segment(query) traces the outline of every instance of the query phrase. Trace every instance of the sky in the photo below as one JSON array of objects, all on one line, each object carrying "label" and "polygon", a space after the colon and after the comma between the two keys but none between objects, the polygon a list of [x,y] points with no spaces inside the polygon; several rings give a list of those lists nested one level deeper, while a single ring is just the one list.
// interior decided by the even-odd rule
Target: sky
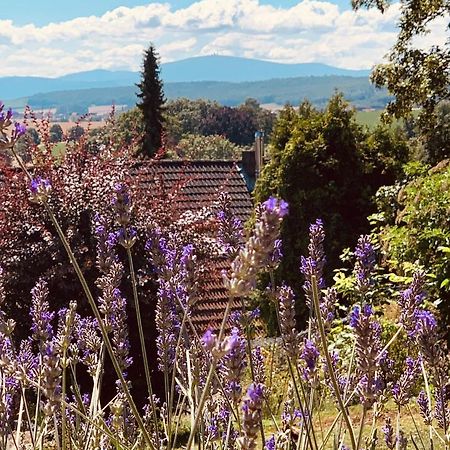
[{"label": "sky", "polygon": [[[368,69],[381,61],[395,40],[400,9],[398,3],[394,3],[384,15],[374,10],[351,11],[349,0],[89,0],[63,1],[59,0],[0,0],[0,76],[23,75],[56,77],[69,73],[96,69],[123,70],[139,70],[144,49],[152,42],[164,62],[212,54],[231,55],[286,63],[319,62],[345,68]],[[437,24],[435,33],[425,38],[425,45],[445,39],[445,26]]]}]

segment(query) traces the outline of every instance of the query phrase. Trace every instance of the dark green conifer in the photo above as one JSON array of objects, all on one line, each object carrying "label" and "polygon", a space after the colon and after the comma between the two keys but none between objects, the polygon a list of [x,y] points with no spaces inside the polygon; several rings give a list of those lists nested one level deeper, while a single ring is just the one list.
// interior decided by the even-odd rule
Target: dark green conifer
[{"label": "dark green conifer", "polygon": [[143,156],[150,157],[154,156],[161,147],[162,143],[163,121],[163,105],[165,101],[163,90],[163,85],[160,77],[159,58],[152,44],[144,53],[143,68],[141,74],[141,82],[137,85],[141,92],[137,94],[141,101],[136,105],[142,112],[144,124],[144,133],[141,148],[141,153]]}]

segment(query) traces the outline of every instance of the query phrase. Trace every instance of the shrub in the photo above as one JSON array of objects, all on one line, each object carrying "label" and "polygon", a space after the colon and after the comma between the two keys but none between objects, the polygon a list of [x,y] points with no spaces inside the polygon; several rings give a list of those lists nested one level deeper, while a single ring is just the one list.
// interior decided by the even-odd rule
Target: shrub
[{"label": "shrub", "polygon": [[241,158],[242,148],[232,143],[227,139],[222,136],[214,135],[207,136],[195,135],[185,135],[178,144],[175,150],[178,156],[184,159],[197,160],[238,160]]},{"label": "shrub", "polygon": [[[318,217],[322,217],[330,237],[327,244],[328,267],[326,277],[330,280],[334,269],[340,266],[339,256],[343,248],[353,246],[358,235],[370,231],[366,216],[376,211],[372,197],[380,186],[393,183],[401,173],[401,167],[408,157],[408,148],[402,135],[393,134],[381,126],[372,132],[367,132],[357,124],[353,111],[340,94],[335,94],[324,111],[318,111],[305,101],[297,112],[289,105],[281,112],[275,125],[269,150],[270,160],[264,167],[255,189],[255,200],[262,201],[274,194],[289,201],[291,213],[283,225],[282,236],[285,255],[278,274],[280,278],[286,280],[298,295],[301,291],[301,283],[297,276],[298,256],[306,251],[307,242],[306,235],[309,224]],[[304,303],[300,302],[299,307],[305,312]]]}]

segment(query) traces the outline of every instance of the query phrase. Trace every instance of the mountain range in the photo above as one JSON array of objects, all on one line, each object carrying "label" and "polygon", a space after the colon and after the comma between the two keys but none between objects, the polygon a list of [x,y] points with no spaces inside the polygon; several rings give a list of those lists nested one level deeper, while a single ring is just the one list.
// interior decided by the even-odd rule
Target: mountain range
[{"label": "mountain range", "polygon": [[[300,77],[327,77],[331,76],[352,77],[368,77],[370,70],[356,70],[344,69],[318,63],[285,64],[245,58],[226,56],[212,55],[185,59],[178,61],[161,64],[161,77],[164,83],[215,82],[241,83]],[[7,100],[19,98],[30,97],[36,94],[84,89],[109,88],[132,86],[138,82],[140,77],[139,72],[123,71],[95,70],[70,74],[55,78],[20,76],[0,77],[0,99]]]}]

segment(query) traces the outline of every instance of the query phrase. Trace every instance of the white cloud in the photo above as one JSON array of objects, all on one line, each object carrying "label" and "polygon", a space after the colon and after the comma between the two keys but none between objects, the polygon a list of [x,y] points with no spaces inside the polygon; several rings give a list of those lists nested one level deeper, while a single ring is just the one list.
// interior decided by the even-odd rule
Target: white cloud
[{"label": "white cloud", "polygon": [[[100,16],[81,17],[60,23],[53,23],[40,27],[33,25],[17,26],[10,20],[0,20],[0,45],[2,57],[0,68],[0,76],[19,75],[57,76],[67,73],[98,68],[139,70],[143,51],[152,41],[155,45],[163,62],[195,56],[215,53],[258,58],[288,63],[307,62],[322,62],[342,67],[355,68],[368,68],[381,61],[394,42],[397,32],[396,25],[400,12],[399,3],[395,4],[383,15],[376,10],[340,11],[337,5],[324,0],[302,0],[290,8],[277,8],[273,6],[260,4],[258,0],[199,0],[188,7],[175,10],[170,4],[163,1],[133,8],[119,7]],[[426,46],[447,39],[445,21],[436,21],[433,33],[424,37],[422,41]]]}]

